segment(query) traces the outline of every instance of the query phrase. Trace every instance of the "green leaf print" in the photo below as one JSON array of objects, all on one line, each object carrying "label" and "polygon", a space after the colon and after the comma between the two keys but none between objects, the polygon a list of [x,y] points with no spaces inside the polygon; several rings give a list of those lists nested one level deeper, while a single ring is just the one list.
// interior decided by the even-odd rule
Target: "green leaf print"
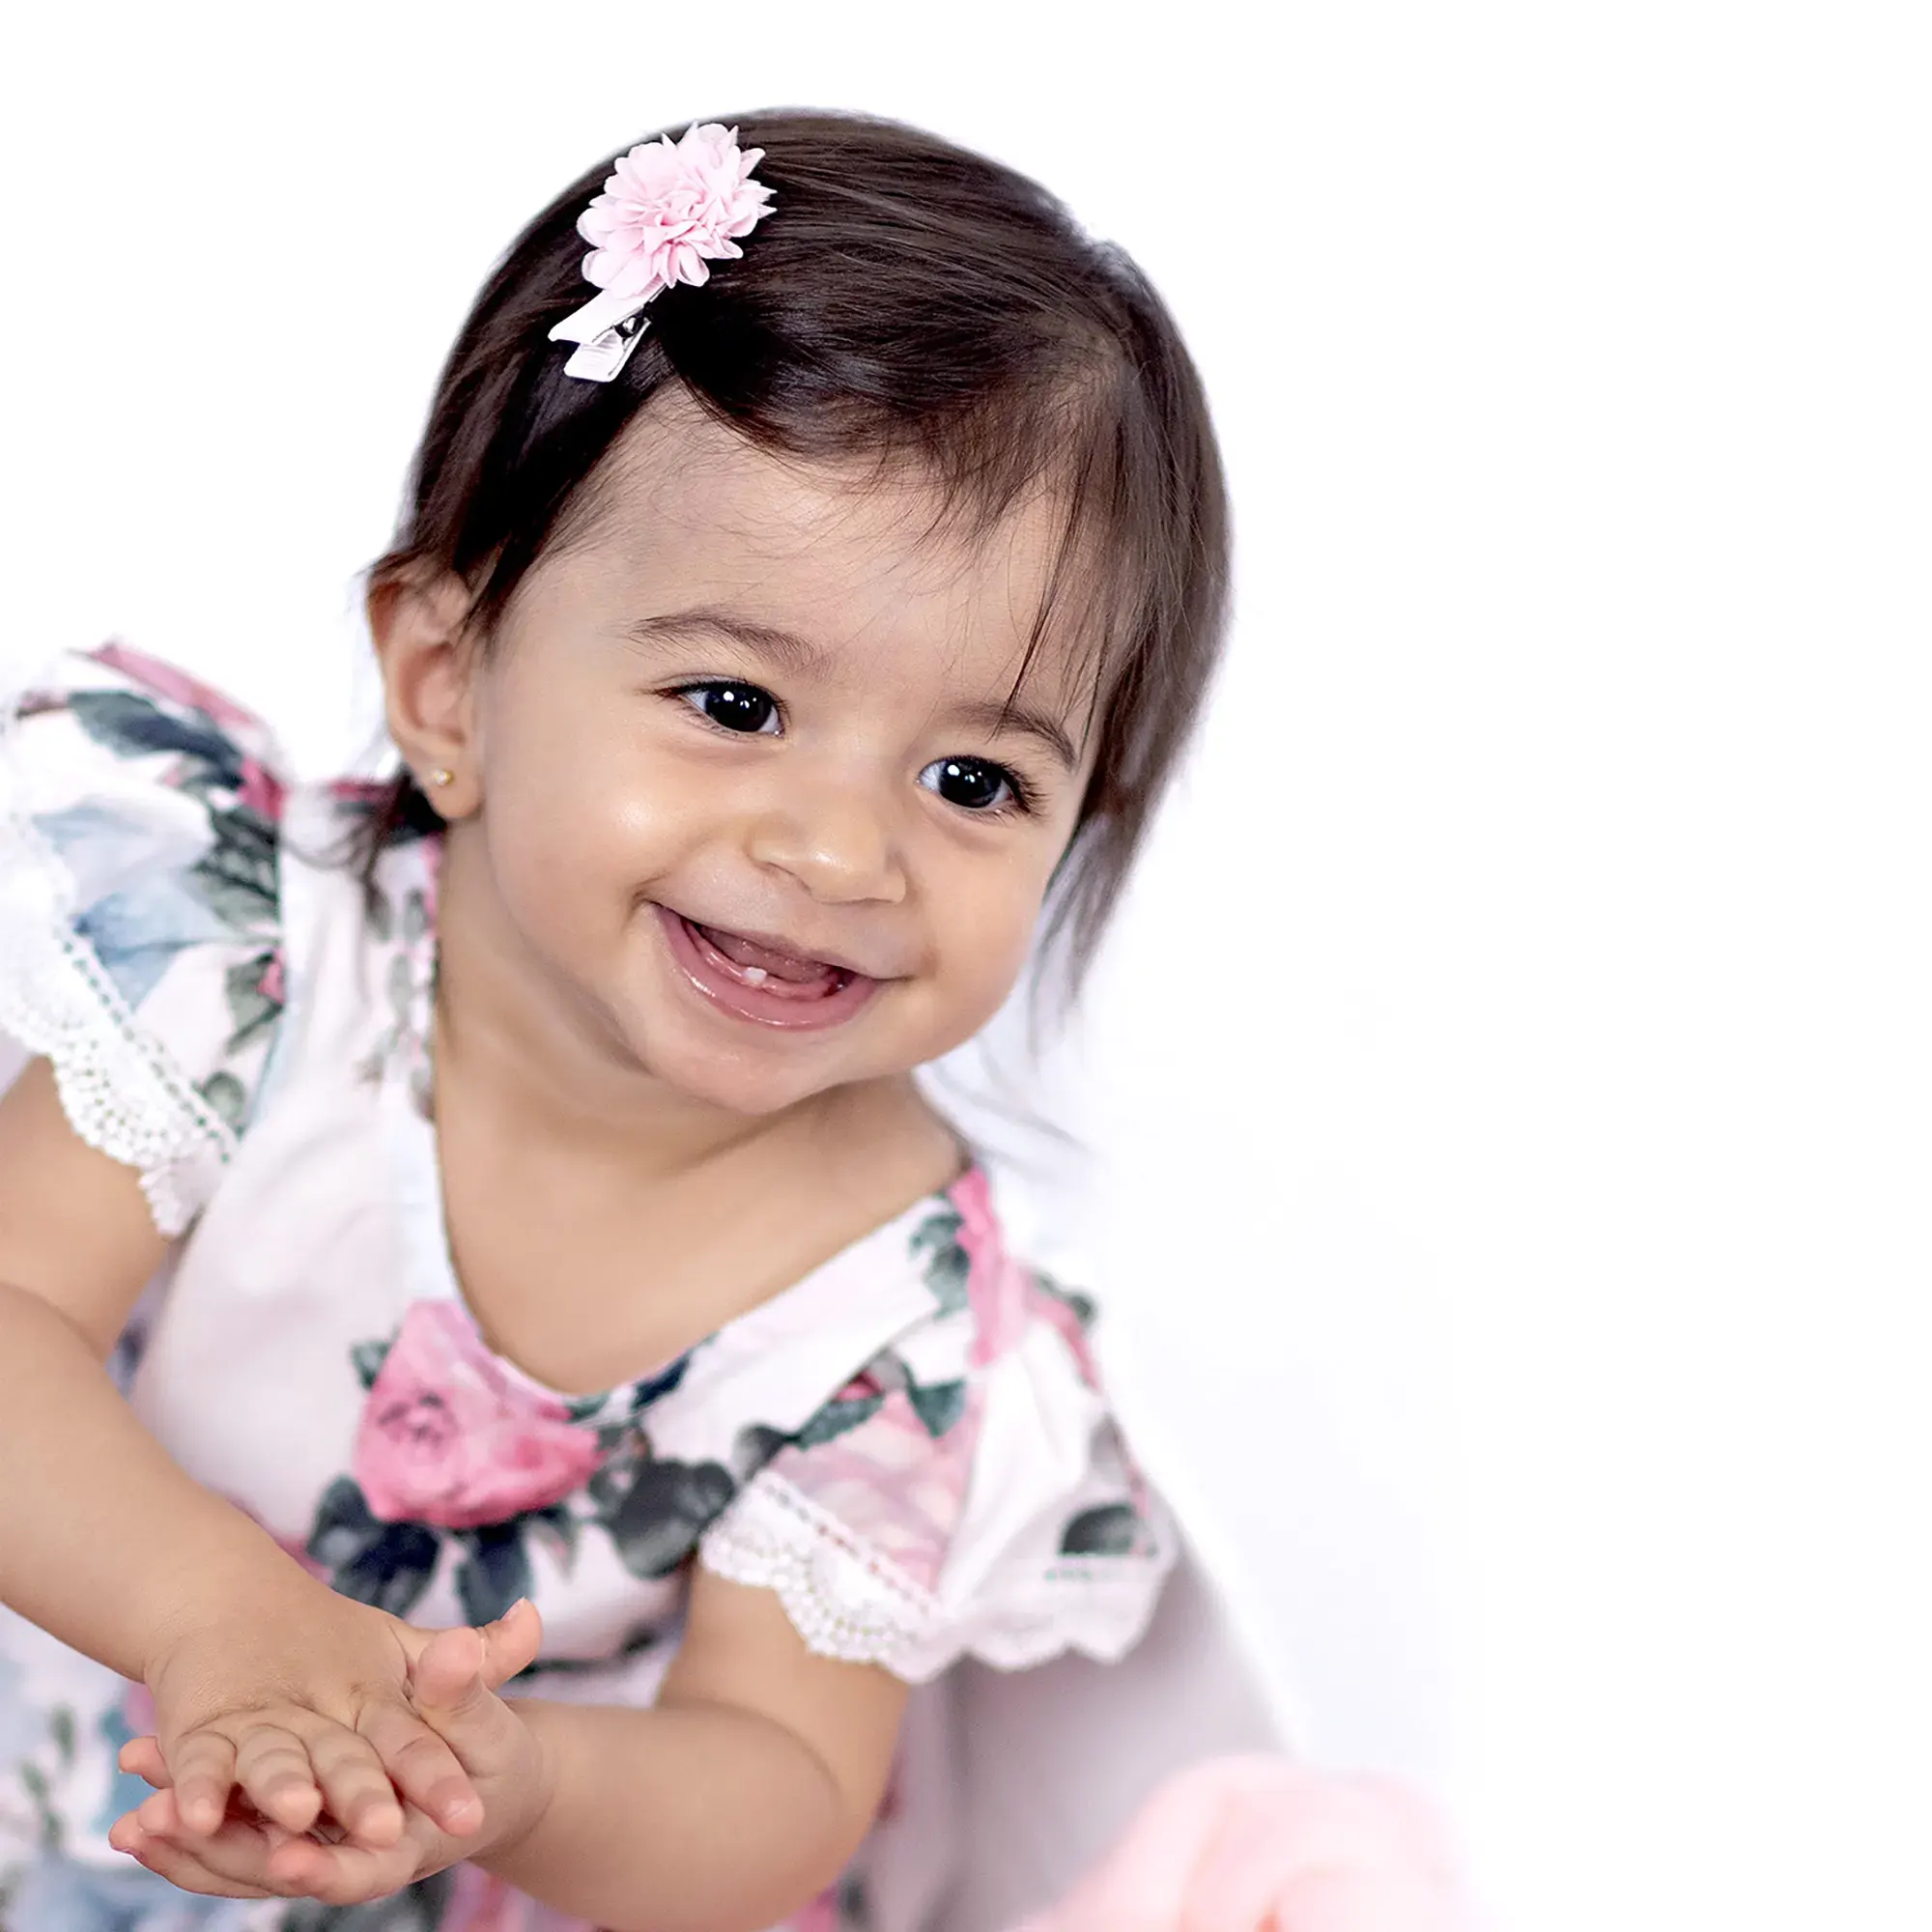
[{"label": "green leaf print", "polygon": [[247,1103],[245,1091],[237,1076],[222,1068],[201,1083],[198,1090],[214,1113],[237,1134],[242,1130]]},{"label": "green leaf print", "polygon": [[963,1219],[956,1209],[949,1208],[936,1211],[920,1225],[910,1243],[913,1254],[926,1253],[924,1279],[943,1316],[956,1313],[966,1308],[970,1260],[957,1236]]},{"label": "green leaf print", "polygon": [[338,1477],[321,1498],[307,1547],[309,1554],[330,1572],[330,1583],[339,1593],[399,1616],[406,1616],[427,1587],[440,1554],[440,1540],[436,1531],[420,1522],[384,1522],[373,1516],[357,1484],[350,1477]]},{"label": "green leaf print", "polygon": [[21,1763],[18,1770],[21,1782],[33,1804],[39,1826],[40,1846],[43,1853],[56,1854],[62,1849],[64,1841],[63,1822],[51,1804],[51,1793],[44,1775],[37,1765],[30,1761]]},{"label": "green leaf print", "polygon": [[457,1571],[456,1581],[466,1619],[473,1624],[491,1623],[503,1615],[519,1598],[532,1594],[533,1582],[518,1521],[482,1526],[460,1534],[459,1540],[468,1546],[469,1553]]},{"label": "green leaf print", "polygon": [[367,1340],[354,1344],[350,1351],[352,1363],[363,1388],[372,1389],[393,1344],[393,1338],[382,1340]]},{"label": "green leaf print", "polygon": [[48,1716],[48,1729],[56,1747],[63,1769],[71,1769],[74,1761],[75,1749],[75,1720],[71,1707],[63,1704],[53,1707]]},{"label": "green leaf print", "polygon": [[194,761],[203,770],[189,777],[209,777],[232,790],[240,786],[242,776],[239,752],[228,737],[204,718],[199,724],[175,718],[149,699],[127,692],[86,692],[70,693],[67,707],[87,735],[120,756],[131,758],[171,752]]},{"label": "green leaf print", "polygon": [[614,1512],[602,1518],[627,1569],[639,1577],[656,1578],[671,1575],[691,1554],[699,1537],[737,1493],[730,1471],[718,1463],[686,1463],[670,1461],[653,1461],[642,1463]]},{"label": "green leaf print", "polygon": [[1031,1272],[1035,1284],[1040,1292],[1069,1309],[1074,1315],[1083,1329],[1092,1330],[1097,1316],[1097,1304],[1086,1293],[1064,1286],[1043,1270],[1035,1267]]},{"label": "green leaf print", "polygon": [[836,1398],[826,1403],[792,1438],[801,1449],[809,1449],[833,1440],[858,1427],[876,1413],[884,1399],[882,1394],[873,1393],[863,1396],[844,1399]]},{"label": "green leaf print", "polygon": [[238,810],[215,810],[210,814],[216,843],[190,870],[209,907],[232,929],[242,932],[270,929],[276,915],[275,848],[272,834],[254,813]]},{"label": "green leaf print", "polygon": [[963,1378],[940,1384],[923,1385],[909,1381],[906,1392],[915,1412],[930,1436],[936,1438],[945,1435],[959,1419],[965,1407],[968,1385]]},{"label": "green leaf print", "polygon": [[239,1052],[263,1033],[271,1030],[283,1010],[283,1002],[263,991],[263,980],[275,956],[267,952],[230,968],[226,976],[227,1000],[233,1028],[228,1042],[229,1052]]},{"label": "green leaf print", "polygon": [[1133,1553],[1138,1536],[1140,1520],[1135,1510],[1128,1504],[1112,1504],[1089,1509],[1072,1520],[1062,1536],[1061,1554],[1066,1556],[1123,1556]]}]

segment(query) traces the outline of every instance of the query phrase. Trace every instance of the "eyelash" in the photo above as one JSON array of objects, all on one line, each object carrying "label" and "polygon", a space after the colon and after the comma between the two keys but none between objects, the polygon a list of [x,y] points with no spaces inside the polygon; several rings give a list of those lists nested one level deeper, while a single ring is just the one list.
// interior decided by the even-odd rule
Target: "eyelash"
[{"label": "eyelash", "polygon": [[[1032,783],[1009,766],[990,759],[974,757],[955,760],[983,767],[999,777],[1011,796],[1003,804],[987,807],[955,807],[968,815],[980,818],[997,818],[1009,815],[1034,816],[1038,805]],[[671,688],[668,695],[683,701],[707,726],[724,735],[738,737],[780,735],[768,732],[739,732],[711,719],[695,700],[702,694],[728,689],[756,694],[769,699],[775,716],[782,726],[783,708],[777,698],[759,687],[743,680],[715,678],[691,682]],[[933,763],[951,762],[943,758]]]}]

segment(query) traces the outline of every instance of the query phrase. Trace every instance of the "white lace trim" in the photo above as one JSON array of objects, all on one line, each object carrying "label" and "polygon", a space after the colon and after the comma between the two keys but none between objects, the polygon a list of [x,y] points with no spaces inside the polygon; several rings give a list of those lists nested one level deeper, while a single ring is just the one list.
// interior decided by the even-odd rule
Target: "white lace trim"
[{"label": "white lace trim", "polygon": [[16,710],[11,696],[0,706],[0,1029],[53,1065],[63,1107],[75,1131],[88,1144],[137,1171],[157,1230],[169,1238],[184,1233],[235,1150],[235,1137],[162,1046],[141,1029],[88,941],[71,930],[77,888],[69,867],[17,806],[8,760]]},{"label": "white lace trim", "polygon": [[812,1652],[847,1662],[891,1664],[925,1632],[938,1612],[934,1600],[870,1551],[853,1533],[785,1480],[765,1469],[753,1479],[701,1540],[701,1560],[706,1568],[730,1581],[775,1590],[794,1626]]},{"label": "white lace trim", "polygon": [[775,1590],[791,1622],[811,1651],[846,1662],[882,1664],[910,1683],[925,1683],[968,1654],[1001,1670],[1028,1669],[1071,1650],[1107,1662],[1118,1662],[1142,1635],[1174,1557],[1172,1547],[1159,1556],[1116,1556],[1062,1561],[995,1603],[955,1615],[790,1483],[767,1468],[754,1477],[701,1540],[703,1566],[730,1581]]}]

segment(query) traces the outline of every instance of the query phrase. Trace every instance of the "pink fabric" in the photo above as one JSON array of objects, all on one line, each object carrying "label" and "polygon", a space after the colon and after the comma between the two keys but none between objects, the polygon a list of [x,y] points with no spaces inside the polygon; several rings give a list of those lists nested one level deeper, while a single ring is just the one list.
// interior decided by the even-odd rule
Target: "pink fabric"
[{"label": "pink fabric", "polygon": [[1108,1857],[1055,1909],[1028,1920],[1017,1932],[1474,1932],[1474,1918],[1435,1815],[1418,1796],[1391,1778],[1321,1772],[1277,1757],[1242,1757],[1208,1761],[1175,1776],[1149,1800]]},{"label": "pink fabric", "polygon": [[947,1194],[961,1216],[957,1238],[970,1263],[966,1292],[975,1325],[972,1362],[982,1367],[1010,1351],[1025,1331],[1033,1290],[1030,1274],[1007,1253],[984,1171],[977,1166],[951,1186]]},{"label": "pink fabric", "polygon": [[997,1359],[1016,1346],[1031,1320],[1039,1319],[1063,1337],[1090,1388],[1100,1386],[1086,1331],[1068,1303],[1040,1290],[1032,1271],[1014,1260],[1007,1251],[985,1171],[977,1166],[949,1188],[948,1195],[962,1218],[957,1238],[969,1261],[967,1293],[977,1326],[973,1361],[979,1367]]},{"label": "pink fabric", "polygon": [[217,691],[175,667],[110,640],[89,653],[95,661],[128,677],[153,695],[186,709],[197,711],[234,739],[243,753],[239,802],[272,825],[281,822],[286,789],[266,759],[271,743],[265,724]]},{"label": "pink fabric", "polygon": [[675,283],[701,284],[709,277],[708,259],[740,259],[737,242],[770,212],[771,189],[750,178],[764,151],[740,151],[733,129],[708,123],[693,127],[674,144],[667,134],[654,143],[639,144],[615,160],[614,171],[579,219],[578,232],[594,246],[582,265],[586,279],[613,294],[645,302]]},{"label": "pink fabric", "polygon": [[570,1423],[565,1403],[515,1375],[485,1348],[466,1311],[449,1302],[412,1303],[366,1400],[354,1454],[354,1474],[376,1517],[459,1528],[490,1523],[561,1500],[584,1483],[602,1459],[595,1433]]},{"label": "pink fabric", "polygon": [[888,1395],[875,1414],[843,1436],[809,1449],[782,1451],[771,1466],[852,1533],[925,1590],[935,1588],[963,1511],[978,1439],[982,1391],[969,1389],[965,1410],[950,1430],[933,1438],[903,1391]]}]

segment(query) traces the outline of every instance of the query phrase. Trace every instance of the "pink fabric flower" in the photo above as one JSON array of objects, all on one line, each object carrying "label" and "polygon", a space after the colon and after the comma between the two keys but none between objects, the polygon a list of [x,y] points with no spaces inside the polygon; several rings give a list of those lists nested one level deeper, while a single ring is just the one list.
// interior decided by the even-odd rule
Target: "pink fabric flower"
[{"label": "pink fabric flower", "polygon": [[1054,1910],[1028,1920],[1018,1932],[1472,1932],[1473,1915],[1437,1819],[1417,1794],[1392,1779],[1322,1772],[1277,1757],[1212,1759],[1176,1776],[1151,1797],[1109,1856]]},{"label": "pink fabric flower", "polygon": [[586,279],[613,294],[644,303],[678,281],[696,286],[708,280],[707,259],[738,259],[742,253],[735,242],[769,213],[770,188],[749,178],[764,151],[740,151],[734,129],[706,123],[693,128],[674,145],[667,134],[654,143],[641,143],[615,160],[615,171],[580,218],[578,232],[595,247],[582,266]]},{"label": "pink fabric flower", "polygon": [[485,1349],[467,1312],[453,1303],[430,1301],[411,1305],[366,1400],[354,1454],[353,1470],[374,1516],[461,1529],[493,1523],[558,1501],[582,1486],[602,1461],[595,1434],[569,1422],[567,1405],[501,1363]]},{"label": "pink fabric flower", "polygon": [[621,336],[618,328],[659,294],[679,281],[696,286],[709,278],[708,261],[741,257],[736,242],[769,213],[770,188],[749,178],[763,151],[738,149],[735,130],[706,123],[693,128],[675,144],[667,136],[635,147],[615,161],[615,170],[580,217],[577,230],[594,247],[583,263],[583,273],[601,292],[550,330],[551,338],[585,345],[566,367],[566,373],[603,382],[611,379],[639,335]]}]

